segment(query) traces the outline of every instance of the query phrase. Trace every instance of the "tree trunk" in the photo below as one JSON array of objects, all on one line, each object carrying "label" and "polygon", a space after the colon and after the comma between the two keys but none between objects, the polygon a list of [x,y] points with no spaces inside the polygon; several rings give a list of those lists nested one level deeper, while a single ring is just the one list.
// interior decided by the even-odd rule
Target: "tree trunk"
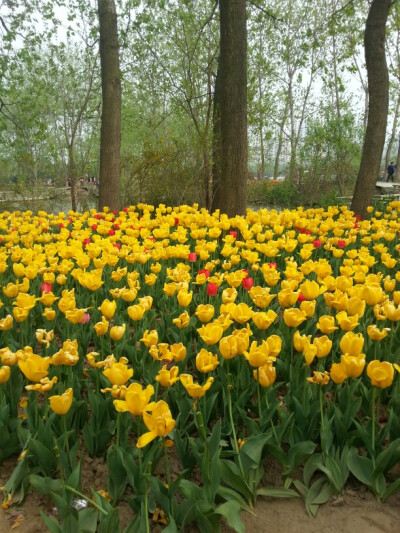
[{"label": "tree trunk", "polygon": [[283,141],[284,129],[288,115],[289,105],[289,100],[287,99],[284,112],[280,126],[278,140],[278,144],[276,152],[275,159],[273,178],[276,180],[279,174],[279,170],[280,156],[282,149]]},{"label": "tree trunk", "polygon": [[218,62],[218,66],[214,88],[213,109],[212,124],[213,128],[212,143],[212,155],[213,159],[212,164],[212,197],[211,201],[212,211],[216,209],[221,203],[221,164],[220,160],[221,148],[221,116],[220,112],[221,90],[221,85],[219,61]]},{"label": "tree trunk", "polygon": [[117,26],[117,15],[114,0],[98,0],[98,8],[100,32],[100,50],[102,93],[102,106],[100,152],[99,201],[99,210],[106,206],[118,210],[120,206],[120,159],[121,127],[121,84],[119,66],[118,33]]},{"label": "tree trunk", "polygon": [[73,146],[70,144],[68,144],[68,176],[70,180],[70,190],[71,202],[72,210],[75,211],[77,207],[76,202],[76,191],[75,193],[76,186],[75,165],[74,161]]},{"label": "tree trunk", "polygon": [[220,117],[220,132],[221,138],[219,159],[221,166],[219,189],[215,198],[214,206],[230,216],[245,215],[247,204],[247,45],[246,22],[246,0],[220,0],[219,4],[220,14],[220,57],[219,72],[221,84]]},{"label": "tree trunk", "polygon": [[364,40],[366,63],[368,77],[369,107],[367,127],[365,136],[361,161],[354,192],[351,209],[363,218],[367,217],[367,207],[371,203],[379,170],[385,139],[387,125],[389,82],[385,51],[385,28],[392,0],[372,0],[366,24]]}]

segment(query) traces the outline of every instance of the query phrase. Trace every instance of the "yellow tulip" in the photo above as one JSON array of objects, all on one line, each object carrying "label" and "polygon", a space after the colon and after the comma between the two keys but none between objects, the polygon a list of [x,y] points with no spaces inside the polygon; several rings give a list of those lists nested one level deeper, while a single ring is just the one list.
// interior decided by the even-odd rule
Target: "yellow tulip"
[{"label": "yellow tulip", "polygon": [[240,324],[244,324],[246,322],[251,319],[254,314],[254,312],[251,307],[244,303],[240,303],[233,308],[232,311],[231,315],[234,320]]},{"label": "yellow tulip", "polygon": [[278,300],[281,307],[289,307],[293,306],[297,302],[300,292],[300,291],[295,292],[290,288],[285,288],[278,293]]},{"label": "yellow tulip", "polygon": [[155,380],[159,382],[164,388],[170,387],[177,381],[179,380],[178,373],[179,375],[179,369],[176,365],[167,370],[167,365],[164,365],[155,378]]},{"label": "yellow tulip", "polygon": [[358,356],[362,351],[364,344],[364,336],[360,333],[356,334],[352,332],[347,332],[342,338],[339,345],[342,352],[351,356]]},{"label": "yellow tulip", "polygon": [[186,310],[185,312],[178,316],[180,317],[177,318],[175,318],[171,321],[180,329],[184,329],[188,327],[190,323],[190,317]]},{"label": "yellow tulip", "polygon": [[356,296],[352,296],[348,301],[347,306],[347,313],[350,315],[358,315],[358,317],[362,317],[363,316],[365,311],[366,303],[364,300],[362,300]]},{"label": "yellow tulip", "polygon": [[199,352],[196,357],[196,367],[199,372],[206,373],[213,371],[220,364],[218,360],[218,356],[210,352],[203,348]]},{"label": "yellow tulip", "polygon": [[125,400],[114,400],[114,406],[118,412],[130,412],[133,416],[143,415],[144,409],[148,406],[151,397],[154,393],[154,389],[152,385],[148,385],[144,390],[139,383],[133,383],[129,385],[126,391]]},{"label": "yellow tulip", "polygon": [[323,315],[319,317],[319,320],[317,324],[317,328],[325,334],[330,334],[339,328],[335,326],[335,319],[333,316],[327,315]]},{"label": "yellow tulip", "polygon": [[300,310],[304,312],[306,314],[307,318],[311,318],[314,315],[316,306],[316,301],[314,300],[308,301],[306,300],[301,302],[300,306]]},{"label": "yellow tulip", "polygon": [[16,299],[13,303],[13,305],[19,307],[17,308],[28,310],[26,311],[32,310],[36,303],[36,298],[34,295],[30,295],[25,293],[19,293]]},{"label": "yellow tulip", "polygon": [[139,340],[145,344],[149,349],[149,347],[158,343],[158,334],[157,330],[147,330],[143,333],[143,337]]},{"label": "yellow tulip", "polygon": [[376,326],[376,325],[372,324],[367,327],[367,333],[370,338],[375,341],[379,341],[383,339],[388,335],[388,331],[390,331],[390,328],[385,328],[381,330]]},{"label": "yellow tulip", "polygon": [[112,385],[116,385],[118,386],[125,385],[133,375],[133,368],[128,369],[126,365],[122,363],[118,362],[112,365],[111,367],[107,368],[102,373],[108,378]]},{"label": "yellow tulip", "polygon": [[193,291],[188,292],[188,291],[183,289],[178,292],[177,298],[178,302],[181,307],[186,307],[191,303],[193,295]]},{"label": "yellow tulip", "polygon": [[268,361],[265,365],[258,367],[258,369],[253,370],[253,374],[254,378],[258,381],[263,388],[266,388],[270,386],[275,382],[276,378],[276,370],[273,365],[272,361]]},{"label": "yellow tulip", "polygon": [[317,384],[321,386],[326,385],[330,381],[330,377],[328,372],[326,371],[322,372],[316,371],[314,371],[312,377],[307,378],[307,382]]},{"label": "yellow tulip", "polygon": [[351,377],[355,378],[359,377],[362,373],[365,365],[365,354],[360,353],[360,354],[356,356],[352,356],[347,354],[341,356],[341,363],[343,370],[347,377]]},{"label": "yellow tulip", "polygon": [[79,361],[78,344],[77,340],[72,341],[69,339],[65,341],[64,340],[62,349],[52,355],[51,360],[51,364],[58,366],[60,365],[73,366]]},{"label": "yellow tulip", "polygon": [[269,310],[266,312],[257,312],[252,316],[252,320],[258,329],[263,330],[265,330],[270,327],[270,326],[275,320],[277,316],[277,315],[273,310]]},{"label": "yellow tulip", "polygon": [[234,303],[238,295],[238,294],[237,290],[233,287],[232,287],[222,291],[222,302],[225,304],[230,303]]},{"label": "yellow tulip", "polygon": [[236,339],[237,343],[237,352],[240,356],[241,355],[247,350],[248,350],[249,344],[249,340],[252,333],[250,329],[248,323],[246,328],[242,328],[238,330],[234,330],[232,334]]},{"label": "yellow tulip", "polygon": [[358,315],[351,316],[347,315],[346,311],[341,311],[335,317],[337,322],[342,330],[349,332],[356,328],[359,324],[358,319]]},{"label": "yellow tulip", "polygon": [[199,319],[202,323],[208,322],[213,318],[215,311],[214,307],[211,305],[207,305],[201,304],[197,306],[197,307],[195,314]]},{"label": "yellow tulip", "polygon": [[[50,357],[45,357],[43,358],[31,352],[26,355],[26,349],[17,352],[18,356],[18,365],[21,371],[27,379],[31,381],[38,382],[48,374],[48,368],[50,364]],[[20,356],[20,352],[22,352]]]},{"label": "yellow tulip", "polygon": [[383,389],[388,387],[392,384],[394,376],[394,368],[392,364],[388,362],[381,362],[378,360],[374,360],[369,363],[367,367],[367,375],[371,380],[371,384],[376,387]]},{"label": "yellow tulip", "polygon": [[102,336],[106,334],[108,330],[109,326],[109,323],[103,315],[101,321],[101,322],[96,323],[94,326],[95,331],[97,336]]},{"label": "yellow tulip", "polygon": [[[162,400],[151,406],[151,414],[145,411],[143,413],[143,420],[146,426],[150,431],[144,434],[138,439],[137,446],[139,448],[144,447],[157,437],[163,437],[169,434],[175,428],[175,421],[167,404]],[[146,409],[150,409],[148,405]]]},{"label": "yellow tulip", "polygon": [[111,301],[107,299],[105,299],[102,303],[100,307],[98,308],[101,312],[103,316],[104,317],[109,320],[113,317],[116,311],[116,309],[117,305],[115,301]]},{"label": "yellow tulip", "polygon": [[291,308],[289,309],[285,309],[283,314],[283,318],[285,323],[288,327],[298,327],[307,317],[306,313],[304,312],[300,309],[295,308]]},{"label": "yellow tulip", "polygon": [[132,321],[141,321],[143,317],[145,312],[145,308],[142,306],[138,304],[130,306],[127,309],[128,315]]},{"label": "yellow tulip", "polygon": [[342,364],[340,363],[335,363],[331,365],[330,376],[332,380],[335,384],[341,384],[348,377],[346,373]]},{"label": "yellow tulip", "polygon": [[209,390],[214,380],[214,377],[209,377],[203,386],[193,382],[193,376],[189,374],[183,374],[180,376],[180,380],[190,396],[194,398],[199,398],[204,396],[205,392]]},{"label": "yellow tulip", "polygon": [[2,384],[8,381],[9,380],[11,371],[10,366],[6,365],[4,365],[0,367],[0,384]]},{"label": "yellow tulip", "polygon": [[140,305],[147,311],[151,309],[153,302],[153,298],[149,295],[146,296],[141,298],[139,298],[139,305]]},{"label": "yellow tulip", "polygon": [[2,288],[4,295],[8,297],[9,298],[15,298],[17,295],[19,290],[17,285],[12,283],[8,283],[7,285]]},{"label": "yellow tulip", "polygon": [[54,412],[60,415],[63,415],[67,413],[71,407],[73,398],[73,389],[69,387],[62,395],[58,395],[49,397],[50,406]]},{"label": "yellow tulip", "polygon": [[302,352],[304,348],[304,343],[307,341],[311,341],[311,335],[307,336],[303,335],[303,337],[298,330],[294,333],[293,339],[294,349],[298,352]]},{"label": "yellow tulip", "polygon": [[202,339],[207,345],[212,345],[218,343],[221,338],[223,334],[223,329],[221,325],[212,323],[210,324],[204,325],[200,328],[197,329],[199,335]]},{"label": "yellow tulip", "polygon": [[50,391],[58,380],[56,376],[54,376],[51,380],[47,377],[42,378],[39,382],[25,386],[25,389],[29,391],[35,391],[42,394]]},{"label": "yellow tulip", "polygon": [[305,363],[308,367],[313,362],[317,354],[317,347],[306,338],[303,343],[303,348],[302,352],[305,359]]},{"label": "yellow tulip", "polygon": [[42,329],[37,329],[35,333],[36,338],[40,344],[44,345],[47,349],[49,346],[51,341],[52,342],[54,338],[54,331],[52,330],[48,332],[46,330]]},{"label": "yellow tulip", "polygon": [[270,335],[266,340],[268,347],[270,356],[276,358],[279,354],[281,352],[282,346],[282,339],[277,335]]},{"label": "yellow tulip", "polygon": [[393,322],[396,322],[400,320],[400,307],[396,307],[393,302],[389,301],[385,301],[383,305],[383,308],[386,318]]},{"label": "yellow tulip", "polygon": [[7,347],[0,349],[0,358],[2,365],[13,366],[18,363],[18,359],[17,354],[13,352]]},{"label": "yellow tulip", "polygon": [[[137,295],[137,289],[133,288],[126,288],[126,287],[121,289],[120,296],[125,302],[132,302],[136,299]],[[128,311],[129,313],[129,309],[128,307]]]},{"label": "yellow tulip", "polygon": [[221,354],[224,359],[231,359],[238,354],[238,343],[237,338],[233,335],[229,335],[231,336],[223,337],[219,342],[219,349]]},{"label": "yellow tulip", "polygon": [[86,309],[76,309],[76,308],[72,310],[67,310],[65,313],[65,318],[69,321],[74,324],[79,324],[83,322],[85,313],[86,313]]},{"label": "yellow tulip", "polygon": [[314,338],[313,340],[313,344],[316,348],[317,350],[316,354],[317,358],[322,358],[327,356],[330,352],[332,348],[332,340],[328,338],[325,334],[324,336]]},{"label": "yellow tulip", "polygon": [[14,319],[18,322],[22,322],[26,320],[29,314],[29,310],[27,309],[16,307],[14,308],[13,309],[13,315]]},{"label": "yellow tulip", "polygon": [[275,357],[270,356],[269,351],[268,343],[264,340],[259,346],[255,340],[251,344],[249,351],[245,351],[244,354],[245,357],[249,362],[251,366],[258,367],[265,365],[269,361],[274,361]]},{"label": "yellow tulip", "polygon": [[176,343],[174,344],[169,346],[169,350],[175,362],[180,362],[184,360],[186,356],[187,351],[185,346],[181,343]]},{"label": "yellow tulip", "polygon": [[120,341],[123,336],[125,332],[126,328],[126,324],[121,325],[123,326],[115,326],[110,329],[110,338],[115,341]]},{"label": "yellow tulip", "polygon": [[299,287],[300,290],[306,300],[314,300],[327,289],[324,285],[320,286],[316,281],[305,280]]},{"label": "yellow tulip", "polygon": [[269,306],[271,302],[276,296],[275,294],[270,295],[270,288],[268,287],[253,286],[249,291],[249,295],[255,305],[260,308],[263,309]]},{"label": "yellow tulip", "polygon": [[376,283],[370,283],[364,285],[361,294],[362,298],[366,301],[367,304],[373,306],[383,301],[385,296],[383,291],[380,285]]}]

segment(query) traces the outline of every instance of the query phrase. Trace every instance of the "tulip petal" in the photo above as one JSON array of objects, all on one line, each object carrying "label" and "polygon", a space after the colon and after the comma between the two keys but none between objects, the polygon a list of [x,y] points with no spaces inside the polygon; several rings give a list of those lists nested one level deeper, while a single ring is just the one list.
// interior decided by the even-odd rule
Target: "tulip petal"
[{"label": "tulip petal", "polygon": [[156,433],[151,431],[144,434],[138,439],[136,446],[139,448],[145,447],[148,444],[157,437],[157,434]]}]

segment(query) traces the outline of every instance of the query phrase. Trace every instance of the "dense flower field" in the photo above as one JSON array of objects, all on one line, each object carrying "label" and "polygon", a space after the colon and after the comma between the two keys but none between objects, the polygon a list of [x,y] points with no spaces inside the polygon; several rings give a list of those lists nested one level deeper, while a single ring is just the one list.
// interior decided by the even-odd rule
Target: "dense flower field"
[{"label": "dense flower field", "polygon": [[[218,531],[222,515],[237,532],[245,531],[238,512],[251,509],[258,496],[303,497],[309,515],[315,515],[319,505],[341,491],[351,474],[383,501],[400,488],[400,482],[390,472],[400,458],[399,375],[400,345],[400,281],[399,262],[400,202],[392,202],[384,212],[371,212],[371,220],[360,221],[347,208],[247,212],[247,216],[231,218],[194,207],[134,206],[117,211],[58,214],[19,212],[0,214],[0,461],[20,453],[15,470],[3,490],[5,510],[22,499],[30,487],[54,499],[59,519],[42,516],[50,531],[119,531],[117,501],[126,496],[135,516],[125,531],[149,531],[154,523],[162,524],[165,532],[183,531],[193,522],[202,532]],[[109,469],[108,486],[91,494],[81,494],[81,465],[86,456],[104,456]],[[281,465],[286,483],[281,487],[263,486],[262,479],[271,457]],[[169,469],[172,454],[182,467],[179,472]],[[77,495],[88,503],[80,511],[75,504]]]}]

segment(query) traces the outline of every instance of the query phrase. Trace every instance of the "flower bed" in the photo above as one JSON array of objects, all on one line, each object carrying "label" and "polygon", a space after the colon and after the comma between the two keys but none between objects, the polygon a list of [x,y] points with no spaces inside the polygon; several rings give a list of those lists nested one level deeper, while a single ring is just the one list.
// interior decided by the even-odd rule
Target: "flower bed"
[{"label": "flower bed", "polygon": [[[167,532],[184,530],[193,522],[203,532],[218,531],[221,516],[238,532],[244,529],[238,513],[253,506],[258,496],[303,497],[308,514],[315,516],[318,506],[342,491],[351,474],[383,501],[399,489],[400,481],[389,474],[400,458],[399,382],[400,330],[399,220],[400,202],[391,202],[385,212],[374,212],[370,221],[359,221],[345,208],[247,212],[247,216],[231,218],[194,207],[169,208],[140,205],[117,212],[55,214],[22,212],[0,214],[0,461],[20,452],[19,463],[5,486],[3,508],[22,500],[30,486],[54,500],[59,520],[42,515],[51,532],[68,527],[78,531],[118,531],[117,501],[126,496],[135,516],[125,531],[150,531],[150,520],[162,524]],[[109,470],[106,490],[81,493],[81,468],[86,456],[104,456]],[[260,486],[270,457],[281,464],[285,481],[282,487]],[[171,457],[181,466],[170,471]]]}]

